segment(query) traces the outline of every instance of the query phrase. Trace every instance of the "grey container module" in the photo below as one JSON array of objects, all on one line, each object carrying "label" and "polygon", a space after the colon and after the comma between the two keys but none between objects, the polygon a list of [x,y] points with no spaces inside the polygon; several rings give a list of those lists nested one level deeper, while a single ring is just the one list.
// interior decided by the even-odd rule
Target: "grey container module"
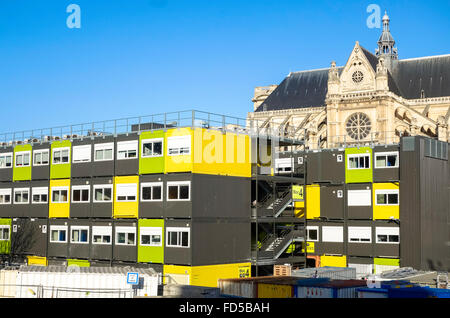
[{"label": "grey container module", "polygon": [[[134,219],[129,220],[114,220],[113,225],[113,261],[133,262],[137,262],[137,235],[138,231],[137,226],[138,222]],[[121,236],[119,233],[124,230],[125,227],[128,231],[134,229],[134,236],[128,234],[125,238],[125,242],[123,245],[121,242]],[[132,237],[134,237],[134,243],[130,243],[133,241]]]},{"label": "grey container module", "polygon": [[0,146],[0,156],[4,156],[8,154],[8,158],[10,158],[10,163],[8,163],[9,167],[7,166],[4,168],[0,169],[0,182],[10,182],[14,179],[13,178],[14,152],[14,148],[11,146],[5,146],[7,147],[2,146],[1,148]]},{"label": "grey container module", "polygon": [[[31,204],[31,182],[29,181],[21,181],[17,182],[13,182],[12,197],[12,201],[13,203],[11,207],[11,217],[29,217],[30,215],[30,211],[29,211]],[[16,202],[19,200],[26,200],[24,196],[18,196],[22,198],[20,199],[16,197],[16,190],[19,191],[19,189],[28,189],[28,202]]]},{"label": "grey container module", "polygon": [[92,199],[91,204],[90,217],[97,218],[112,218],[113,212],[113,206],[114,196],[113,198],[114,190],[114,182],[113,177],[94,177],[91,179],[92,187],[91,189],[92,193]]},{"label": "grey container module", "polygon": [[398,145],[388,145],[384,146],[375,146],[373,149],[373,182],[391,182],[400,180],[400,161],[399,154],[400,154]]},{"label": "grey container module", "polygon": [[320,173],[319,178],[319,182],[323,183],[338,184],[345,184],[345,151],[337,149],[327,149],[321,151],[319,157],[320,163],[320,167],[319,171]]},{"label": "grey container module", "polygon": [[320,267],[318,268],[307,268],[295,270],[291,270],[291,276],[302,278],[329,278],[333,280],[343,280],[356,279],[356,269],[352,268],[332,267]]},{"label": "grey container module", "polygon": [[29,255],[45,257],[47,256],[47,248],[48,226],[48,219],[26,218],[14,218],[12,221],[11,250],[11,254],[24,256]]},{"label": "grey container module", "polygon": [[322,255],[326,254],[333,255],[341,255],[345,254],[344,244],[345,236],[343,242],[332,242],[324,241],[323,234],[323,228],[328,226],[331,227],[340,227],[344,232],[344,222],[332,221],[312,221],[308,220],[307,225],[308,227],[313,226],[317,226],[319,230],[319,237],[318,241],[314,242],[314,255]]},{"label": "grey container module", "polygon": [[[192,223],[191,219],[165,219],[165,233],[164,252],[164,264],[183,265],[192,265],[192,236],[193,232],[191,228]],[[171,228],[183,229],[189,232],[187,242],[187,246],[170,246],[169,241],[168,232]],[[204,253],[208,253],[211,251],[204,251]]]},{"label": "grey container module", "polygon": [[[77,139],[72,141],[72,153],[71,174],[72,178],[87,178],[92,176],[93,168],[94,152],[93,141],[93,137],[86,137],[82,139]],[[87,148],[82,150],[90,152],[90,161],[78,161],[74,154],[74,150],[82,148]],[[85,157],[82,158],[87,160]]]},{"label": "grey container module", "polygon": [[[347,184],[347,194],[346,192],[347,198],[347,218],[355,220],[373,220],[373,210],[372,187],[372,183],[362,183],[360,184]],[[367,204],[358,206],[349,206],[349,192],[354,190],[360,191],[361,190],[370,191],[370,205],[368,201]]]},{"label": "grey container module", "polygon": [[[31,183],[31,188],[30,197],[31,203],[28,208],[28,213],[27,217],[38,218],[44,218],[48,217],[49,213],[49,204],[50,200],[49,189],[49,181],[45,180],[37,181],[33,180]],[[41,188],[42,190],[38,192],[37,188]],[[37,199],[32,197],[37,196]]]},{"label": "grey container module", "polygon": [[[165,213],[165,208],[164,210],[166,195],[166,189],[164,181],[167,178],[162,174],[157,174],[153,175],[141,175],[139,178],[140,189],[139,190],[140,195],[139,206],[139,218],[163,218]],[[145,185],[145,183],[153,183],[154,186],[160,187],[160,199],[158,199],[158,194],[154,187],[152,189],[152,201],[144,201],[145,197],[144,196],[143,188]],[[160,185],[157,184],[160,183]]]},{"label": "grey container module", "polygon": [[92,231],[89,220],[85,219],[70,219],[66,222],[68,222],[69,228],[69,247],[68,258],[83,259],[89,259],[90,257],[91,233]]},{"label": "grey container module", "polygon": [[[71,192],[70,196],[71,200],[70,205],[70,216],[74,218],[89,218],[92,214],[92,206],[93,198],[92,200],[93,195],[91,178],[72,178],[71,183]],[[86,197],[84,197],[85,190],[88,190],[88,200],[86,203]],[[74,192],[76,191],[80,191],[82,192],[76,195],[75,196]],[[76,188],[81,185],[84,188]]]},{"label": "grey container module", "polygon": [[[346,241],[347,247],[347,255],[352,256],[357,256],[372,257],[374,254],[374,245],[375,247],[373,223],[372,221],[348,221],[346,227],[347,237]],[[364,236],[364,237],[356,235],[357,236],[353,237],[350,232],[354,228],[362,228],[367,229],[368,237]]]},{"label": "grey container module", "polygon": [[[103,266],[103,262],[107,262],[109,265],[113,258],[113,220],[90,219],[91,230],[90,241],[90,256],[91,260],[96,260],[99,266]],[[93,263],[91,261],[91,266]]]},{"label": "grey container module", "polygon": [[[193,211],[193,201],[192,197],[195,192],[193,189],[194,180],[193,182],[193,174],[187,173],[181,174],[169,174],[165,175],[164,190],[162,191],[166,194],[164,196],[165,212],[165,217],[176,218],[188,218],[192,217]],[[183,200],[173,200],[169,199],[169,192],[168,190],[169,182],[190,182],[189,195],[189,199]],[[206,195],[203,197],[207,199]]]},{"label": "grey container module", "polygon": [[[99,137],[95,137],[93,146],[92,171],[92,176],[97,177],[114,176],[115,156],[115,138],[112,136],[101,136]],[[111,149],[111,159],[105,160],[104,157],[104,147],[108,146],[108,149]],[[98,159],[96,152],[102,153]]]},{"label": "grey container module", "polygon": [[321,160],[321,155],[319,151],[308,151],[304,156],[304,161],[306,160],[307,169],[306,178],[306,183],[310,185],[318,183],[320,181],[321,169],[321,165],[320,158]]},{"label": "grey container module", "polygon": [[9,203],[1,204],[0,205],[0,217],[12,217],[13,201],[13,182],[0,182],[0,191],[5,191],[4,193],[5,201],[9,194]]},{"label": "grey container module", "polygon": [[345,213],[345,194],[344,185],[322,185],[320,188],[320,216],[329,219],[344,219]]},{"label": "grey container module", "polygon": [[[50,180],[50,167],[51,149],[51,145],[47,142],[42,143],[34,143],[32,146],[33,153],[32,156],[33,160],[32,161],[32,173],[31,171],[33,181],[38,180]],[[40,153],[40,155],[37,154]]]},{"label": "grey container module", "polygon": [[[49,232],[48,241],[48,257],[56,257],[67,258],[69,255],[69,243],[70,239],[69,224],[68,219],[49,219],[48,234]],[[65,235],[61,232],[65,230]]]},{"label": "grey container module", "polygon": [[400,232],[400,225],[393,221],[374,221],[373,226],[374,234],[374,257],[378,257],[383,258],[381,257],[398,258],[400,255],[400,241],[396,243],[394,242],[382,242],[384,243],[377,242],[377,228],[387,228],[398,229]]},{"label": "grey container module", "polygon": [[[115,148],[115,176],[120,176],[139,175],[139,135],[136,133],[130,133],[125,135],[119,135],[116,137]],[[124,142],[133,142],[138,145],[134,148],[136,152],[128,151],[127,159],[121,159],[121,154],[120,145]]]}]

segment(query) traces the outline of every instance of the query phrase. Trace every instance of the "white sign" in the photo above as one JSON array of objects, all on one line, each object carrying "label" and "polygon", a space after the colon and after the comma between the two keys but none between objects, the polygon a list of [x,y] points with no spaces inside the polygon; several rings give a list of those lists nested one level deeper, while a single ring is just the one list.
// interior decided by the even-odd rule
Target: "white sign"
[{"label": "white sign", "polygon": [[138,285],[139,283],[139,274],[136,272],[128,272],[127,275],[127,284]]}]

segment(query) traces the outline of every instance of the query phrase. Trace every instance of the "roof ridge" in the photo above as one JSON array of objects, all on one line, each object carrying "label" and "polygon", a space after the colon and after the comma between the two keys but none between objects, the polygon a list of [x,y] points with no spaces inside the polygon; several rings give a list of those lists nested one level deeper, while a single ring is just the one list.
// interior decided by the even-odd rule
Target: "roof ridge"
[{"label": "roof ridge", "polygon": [[[291,72],[292,74],[297,73],[303,73],[308,72],[321,71],[328,70],[332,67],[328,67],[326,68],[322,68],[309,70],[297,71]],[[344,66],[338,66],[335,68],[344,68]]]},{"label": "roof ridge", "polygon": [[450,57],[450,54],[445,54],[441,55],[430,56],[422,57],[412,58],[404,59],[400,59],[399,62],[404,61],[420,60],[425,59],[439,58],[444,57]]}]

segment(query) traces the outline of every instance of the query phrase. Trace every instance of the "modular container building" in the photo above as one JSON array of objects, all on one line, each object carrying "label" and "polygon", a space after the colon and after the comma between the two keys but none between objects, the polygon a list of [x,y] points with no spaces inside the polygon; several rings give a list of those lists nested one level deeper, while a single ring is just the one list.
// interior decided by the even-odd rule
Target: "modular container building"
[{"label": "modular container building", "polygon": [[275,277],[273,276],[269,276],[265,277],[242,278],[238,279],[220,279],[218,285],[219,286],[221,295],[227,297],[252,298],[290,298],[294,297],[294,290],[298,281],[302,279],[298,277],[280,276]]},{"label": "modular container building", "polygon": [[335,280],[331,281],[317,282],[314,280],[310,280],[306,281],[299,281],[296,290],[296,298],[357,298],[358,296],[357,289],[367,285],[366,281],[358,280]]},{"label": "modular container building", "polygon": [[327,266],[328,267],[312,268],[308,268],[302,269],[292,270],[291,275],[296,277],[305,278],[327,278],[337,280],[347,280],[356,279],[356,269],[352,268],[333,267]]}]

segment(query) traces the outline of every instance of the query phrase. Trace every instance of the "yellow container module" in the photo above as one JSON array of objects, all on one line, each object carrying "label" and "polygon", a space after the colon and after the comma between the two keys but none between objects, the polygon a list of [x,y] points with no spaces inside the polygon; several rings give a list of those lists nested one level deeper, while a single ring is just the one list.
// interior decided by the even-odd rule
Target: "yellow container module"
[{"label": "yellow container module", "polygon": [[398,219],[400,218],[399,197],[399,183],[373,183],[373,220],[381,220]]},{"label": "yellow container module", "polygon": [[42,266],[46,266],[48,265],[48,261],[47,261],[46,257],[34,256],[27,256],[27,263],[29,266],[33,265]]},{"label": "yellow container module", "polygon": [[209,287],[218,287],[218,280],[221,279],[251,277],[251,263],[236,263],[234,264],[225,264],[201,266],[188,266],[168,265],[164,265],[164,284],[182,284]]},{"label": "yellow container module", "polygon": [[320,185],[307,185],[306,188],[306,213],[307,219],[316,219],[320,217]]},{"label": "yellow container module", "polygon": [[60,180],[50,180],[50,193],[49,214],[49,218],[69,218],[70,214],[70,191],[71,179],[62,179]]},{"label": "yellow container module", "polygon": [[325,256],[321,256],[320,261],[321,267],[347,267],[347,259],[345,255],[343,256],[333,256],[323,255]]},{"label": "yellow container module", "polygon": [[189,128],[181,128],[177,129],[169,129],[165,135],[166,152],[165,157],[165,173],[178,172],[190,172],[202,174],[225,175],[247,177],[251,177],[251,162],[250,139],[247,135],[239,135],[235,133],[228,132],[224,133],[219,130],[197,128],[193,129]]},{"label": "yellow container module", "polygon": [[114,193],[113,218],[138,218],[139,196],[139,176],[121,176],[114,178]]},{"label": "yellow container module", "polygon": [[258,298],[292,298],[294,293],[294,287],[291,285],[272,284],[258,283],[258,288],[257,286],[258,294]]}]

